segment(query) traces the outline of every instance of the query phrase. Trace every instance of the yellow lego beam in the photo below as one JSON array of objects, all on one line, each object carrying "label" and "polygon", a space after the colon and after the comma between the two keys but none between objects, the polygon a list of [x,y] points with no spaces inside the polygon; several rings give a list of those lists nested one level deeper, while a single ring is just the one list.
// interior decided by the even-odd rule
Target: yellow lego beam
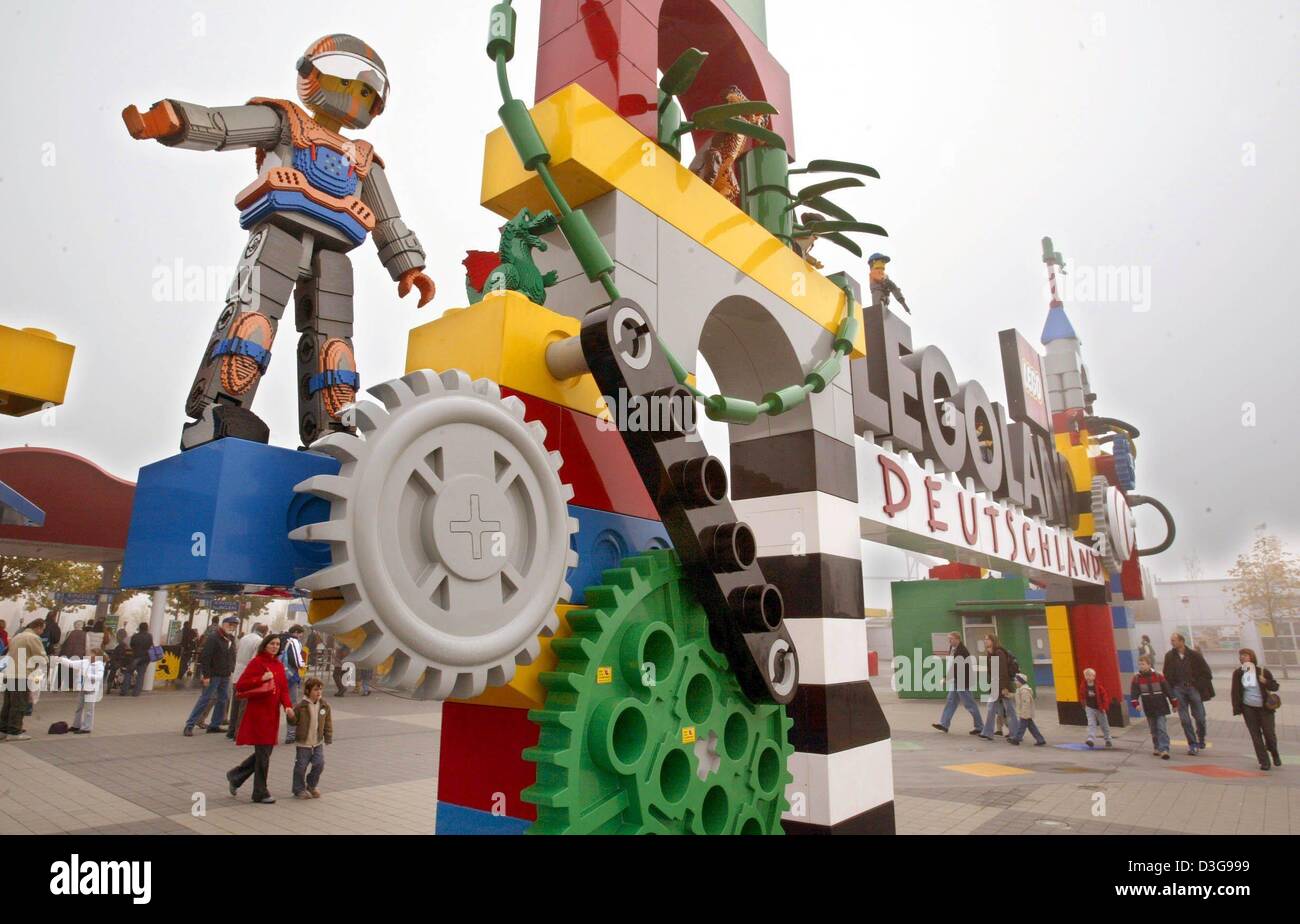
[{"label": "yellow lego beam", "polygon": [[[1072,444],[1070,434],[1061,433],[1054,436],[1057,450],[1067,461],[1077,490],[1084,491],[1089,490],[1095,473],[1095,466],[1090,455],[1088,445],[1084,442]],[[1094,517],[1091,512],[1084,511],[1080,515],[1079,524],[1075,532],[1076,537],[1084,538],[1091,537],[1095,531]]]},{"label": "yellow lego beam", "polygon": [[1045,610],[1057,702],[1077,702],[1079,681],[1076,676],[1071,637],[1068,623],[1067,606],[1045,606]]},{"label": "yellow lego beam", "polygon": [[[575,208],[610,191],[618,189],[833,333],[844,308],[845,293],[758,224],[579,85],[573,84],[545,99],[532,110],[534,121],[551,154],[550,168],[558,185]],[[525,169],[503,127],[491,133],[486,140],[481,204],[509,219],[525,206],[535,212],[554,207],[538,175]],[[860,329],[852,358],[865,357],[865,338]]]},{"label": "yellow lego beam", "polygon": [[47,405],[61,405],[64,401],[75,347],[58,341],[54,334],[34,328],[16,329],[0,325],[0,415],[21,416],[40,410]]},{"label": "yellow lego beam", "polygon": [[538,306],[519,292],[504,290],[488,294],[480,303],[469,308],[448,310],[439,318],[410,331],[405,371],[427,368],[439,372],[458,368],[475,379],[486,377],[500,385],[597,417],[604,406],[599,389],[590,373],[561,382],[552,377],[545,360],[545,350],[549,343],[578,335],[582,322]]}]

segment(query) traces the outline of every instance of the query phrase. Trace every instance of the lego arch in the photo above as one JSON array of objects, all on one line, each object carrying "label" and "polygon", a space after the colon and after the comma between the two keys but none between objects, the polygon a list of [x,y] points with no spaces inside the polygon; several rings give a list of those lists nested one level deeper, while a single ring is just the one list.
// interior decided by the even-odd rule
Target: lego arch
[{"label": "lego arch", "polygon": [[[721,393],[758,401],[766,394],[802,380],[804,375],[800,358],[779,320],[761,303],[745,295],[730,295],[718,302],[708,314],[700,334],[699,351],[713,372]],[[764,417],[752,424],[729,426],[732,444],[770,434],[774,419]],[[779,419],[783,431],[805,430],[812,426],[811,405],[805,404],[782,415]]]},{"label": "lego arch", "polygon": [[656,137],[657,75],[669,67],[684,50],[693,46],[710,53],[710,60],[682,102],[687,113],[719,101],[723,89],[735,83],[752,99],[766,99],[780,111],[773,119],[773,129],[785,138],[791,157],[795,154],[789,77],[758,35],[727,0],[543,0],[535,96],[537,102],[576,82],[649,137]]}]

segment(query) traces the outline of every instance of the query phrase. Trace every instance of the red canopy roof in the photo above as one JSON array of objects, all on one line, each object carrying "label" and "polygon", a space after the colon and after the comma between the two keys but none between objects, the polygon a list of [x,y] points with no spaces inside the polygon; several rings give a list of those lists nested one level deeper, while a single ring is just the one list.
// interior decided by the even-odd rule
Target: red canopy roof
[{"label": "red canopy roof", "polygon": [[44,527],[0,526],[0,554],[78,561],[113,562],[122,560],[129,526],[135,485],[112,476],[90,461],[70,453],[53,449],[23,447],[0,450],[0,480],[45,511],[46,517]]}]

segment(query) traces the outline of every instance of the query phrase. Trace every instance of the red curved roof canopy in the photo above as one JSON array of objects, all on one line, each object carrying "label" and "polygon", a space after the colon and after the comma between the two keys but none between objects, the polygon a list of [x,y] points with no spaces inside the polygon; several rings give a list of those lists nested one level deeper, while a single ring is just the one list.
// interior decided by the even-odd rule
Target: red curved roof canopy
[{"label": "red curved roof canopy", "polygon": [[0,554],[66,560],[108,562],[121,561],[129,527],[135,484],[112,476],[90,461],[70,453],[53,449],[23,447],[0,450],[0,479],[46,512],[45,524],[40,527],[0,526]]}]

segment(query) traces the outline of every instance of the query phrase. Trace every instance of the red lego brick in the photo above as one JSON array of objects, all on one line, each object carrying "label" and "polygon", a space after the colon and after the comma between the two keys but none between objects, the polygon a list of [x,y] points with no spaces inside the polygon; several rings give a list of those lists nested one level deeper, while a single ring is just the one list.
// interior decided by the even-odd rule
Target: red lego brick
[{"label": "red lego brick", "polygon": [[576,490],[572,503],[578,506],[619,514],[657,520],[659,515],[641,480],[621,435],[614,429],[601,429],[596,418],[508,388],[502,388],[502,395],[513,395],[524,401],[527,419],[541,421],[547,429],[546,447],[551,450],[560,452],[564,459],[561,478]]},{"label": "red lego brick", "polygon": [[1144,595],[1140,561],[1136,549],[1121,569],[1121,591],[1126,602],[1144,600]]},{"label": "red lego brick", "polygon": [[539,26],[539,45],[544,44],[552,38],[579,21],[579,0],[543,0],[540,11]]},{"label": "red lego brick", "polygon": [[957,563],[950,563],[942,566],[935,566],[929,569],[929,578],[937,580],[955,580],[978,579],[983,575],[980,566]]},{"label": "red lego brick", "polygon": [[1096,671],[1098,680],[1110,691],[1117,691],[1113,695],[1127,698],[1129,690],[1121,685],[1111,608],[1104,604],[1076,604],[1068,607],[1068,618],[1076,668],[1076,677],[1082,677],[1084,669],[1090,667]]},{"label": "red lego brick", "polygon": [[536,806],[520,801],[519,794],[536,780],[535,765],[522,759],[523,750],[538,743],[539,727],[527,719],[527,710],[448,701],[443,704],[438,773],[438,801],[531,821],[536,820]]}]

